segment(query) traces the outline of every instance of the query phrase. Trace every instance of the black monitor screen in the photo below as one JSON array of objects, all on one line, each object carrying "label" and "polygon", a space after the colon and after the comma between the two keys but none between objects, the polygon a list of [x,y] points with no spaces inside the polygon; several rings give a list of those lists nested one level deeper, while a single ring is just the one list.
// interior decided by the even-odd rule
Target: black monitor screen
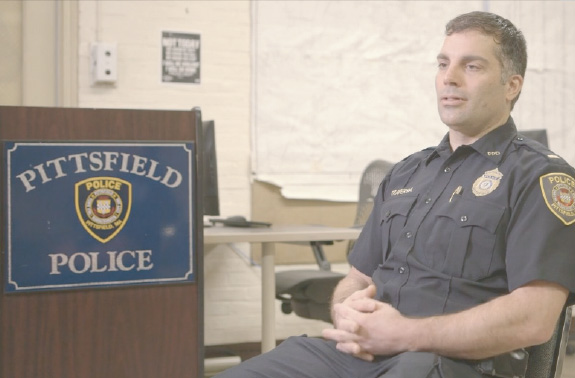
[{"label": "black monitor screen", "polygon": [[220,215],[217,166],[215,135],[215,121],[202,121],[202,165],[203,173],[202,177],[204,201],[204,215]]}]

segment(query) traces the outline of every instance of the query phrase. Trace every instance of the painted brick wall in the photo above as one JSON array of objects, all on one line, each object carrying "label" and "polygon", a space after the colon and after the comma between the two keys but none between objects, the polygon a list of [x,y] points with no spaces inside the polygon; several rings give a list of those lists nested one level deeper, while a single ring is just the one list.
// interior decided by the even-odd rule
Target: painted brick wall
[{"label": "painted brick wall", "polygon": [[[222,215],[250,214],[250,93],[251,78],[250,25],[250,1],[83,1],[79,1],[79,54],[79,107],[166,109],[186,110],[199,105],[204,120],[213,119],[216,123],[216,136]],[[205,341],[207,345],[260,339],[259,290],[258,271],[238,262],[235,254],[226,247],[222,247],[206,256],[205,309]],[[201,84],[162,84],[160,75],[161,51],[160,38],[162,30],[201,33]],[[118,67],[118,80],[115,86],[91,86],[89,47],[94,42],[117,43]]]},{"label": "painted brick wall", "polygon": [[[185,110],[197,106],[201,107],[204,119],[214,119],[216,123],[216,134],[222,202],[222,207],[226,212],[244,214],[249,213],[250,100],[250,5],[247,1],[80,1],[80,30],[79,107],[143,108],[150,109],[174,109]],[[201,85],[160,83],[160,38],[162,30],[200,33],[202,37],[201,62]],[[118,79],[116,86],[91,86],[89,60],[90,43],[99,42],[117,42],[118,56]]]}]

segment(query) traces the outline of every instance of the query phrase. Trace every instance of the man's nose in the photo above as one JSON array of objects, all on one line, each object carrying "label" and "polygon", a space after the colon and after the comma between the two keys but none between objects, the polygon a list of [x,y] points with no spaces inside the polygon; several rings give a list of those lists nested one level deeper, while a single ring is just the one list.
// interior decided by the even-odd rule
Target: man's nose
[{"label": "man's nose", "polygon": [[461,81],[461,74],[457,68],[452,66],[447,68],[443,71],[443,84],[446,85],[450,85],[459,86]]}]

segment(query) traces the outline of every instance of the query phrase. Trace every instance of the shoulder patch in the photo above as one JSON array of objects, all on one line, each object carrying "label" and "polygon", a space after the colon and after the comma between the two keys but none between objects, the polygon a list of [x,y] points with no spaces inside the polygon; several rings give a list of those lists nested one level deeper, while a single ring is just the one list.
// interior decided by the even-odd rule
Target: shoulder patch
[{"label": "shoulder patch", "polygon": [[569,225],[575,223],[575,179],[571,176],[564,173],[557,172],[546,174],[540,177],[540,184],[543,197],[550,211],[562,221],[565,225]]}]

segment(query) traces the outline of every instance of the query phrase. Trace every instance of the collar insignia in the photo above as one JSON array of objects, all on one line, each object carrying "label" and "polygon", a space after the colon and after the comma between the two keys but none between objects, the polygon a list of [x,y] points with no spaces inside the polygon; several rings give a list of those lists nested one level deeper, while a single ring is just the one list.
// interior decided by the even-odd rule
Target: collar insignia
[{"label": "collar insignia", "polygon": [[484,196],[489,194],[495,190],[499,185],[503,176],[503,174],[496,168],[493,170],[487,171],[474,182],[472,189],[473,193],[477,196]]},{"label": "collar insignia", "polygon": [[575,179],[567,174],[561,173],[550,173],[540,177],[540,183],[544,199],[550,211],[562,221],[565,225],[569,225],[575,223]]}]

